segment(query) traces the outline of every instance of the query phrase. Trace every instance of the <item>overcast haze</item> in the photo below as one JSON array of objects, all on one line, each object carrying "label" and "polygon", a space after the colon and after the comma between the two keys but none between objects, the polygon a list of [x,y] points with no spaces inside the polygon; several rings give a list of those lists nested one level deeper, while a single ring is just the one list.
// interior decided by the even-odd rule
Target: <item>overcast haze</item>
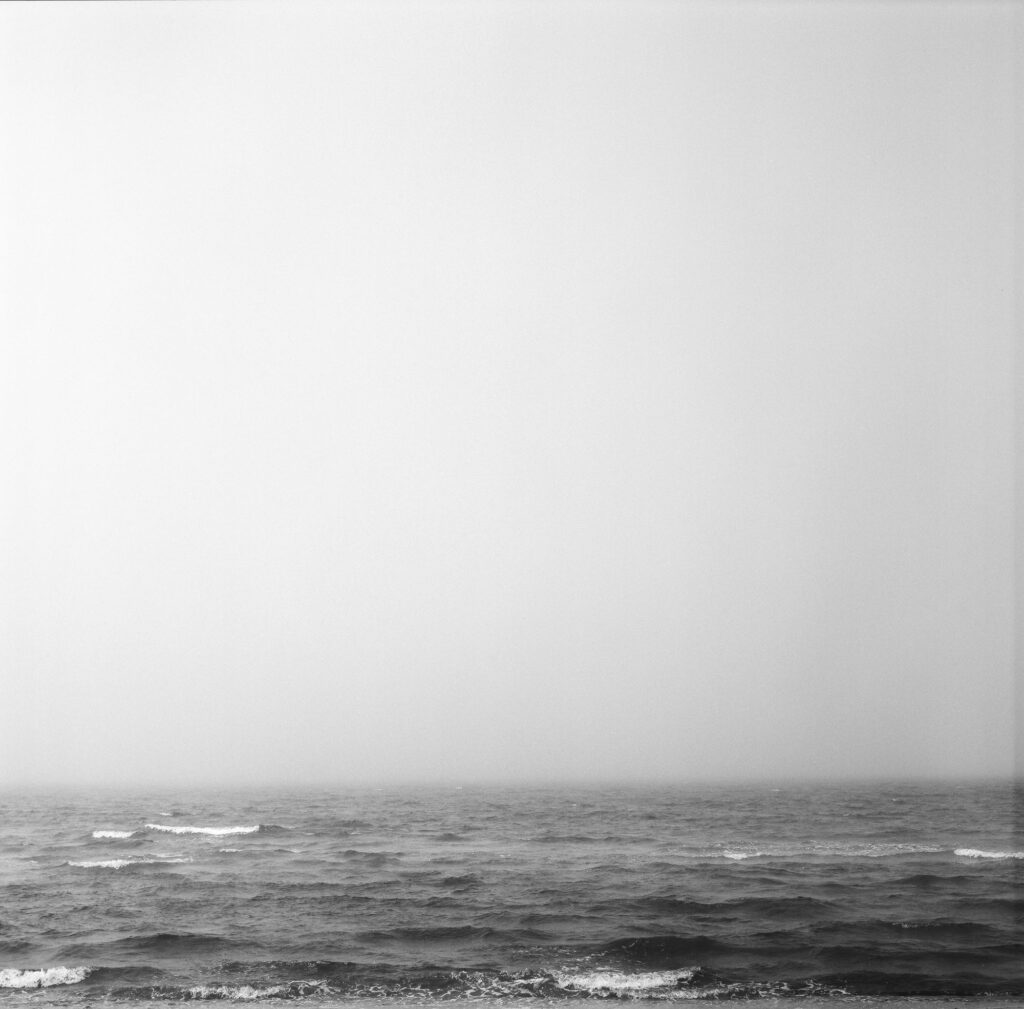
[{"label": "overcast haze", "polygon": [[1015,9],[1011,4],[432,3],[7,5],[0,12],[0,267],[2,506],[0,784],[639,778],[1010,773],[1014,749],[1014,419]]}]

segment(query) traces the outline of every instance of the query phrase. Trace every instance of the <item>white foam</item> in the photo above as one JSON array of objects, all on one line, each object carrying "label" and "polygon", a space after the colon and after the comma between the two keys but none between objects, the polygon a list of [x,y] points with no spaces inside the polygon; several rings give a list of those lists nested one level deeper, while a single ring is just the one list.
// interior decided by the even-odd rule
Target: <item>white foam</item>
[{"label": "white foam", "polygon": [[194,834],[214,836],[225,836],[256,833],[259,829],[259,825],[247,826],[211,827],[189,826],[172,826],[148,823],[145,829],[181,835],[188,834]]},{"label": "white foam", "polygon": [[265,998],[270,998],[283,994],[287,994],[289,990],[286,986],[279,985],[260,988],[249,985],[238,986],[198,986],[188,989],[189,998],[200,1000],[209,999],[218,999],[250,1001]]},{"label": "white foam", "polygon": [[719,857],[737,861],[759,857],[800,859],[805,858],[884,858],[900,856],[941,853],[944,849],[938,846],[909,843],[856,843],[829,842],[798,846],[770,845],[760,848],[725,849],[706,853],[695,857]]},{"label": "white foam", "polygon": [[0,969],[0,988],[36,988],[79,983],[91,972],[89,967],[68,967],[61,966],[36,970]]},{"label": "white foam", "polygon": [[992,851],[969,848],[960,848],[955,850],[954,855],[961,857],[984,859],[1024,859],[1024,851]]},{"label": "white foam", "polygon": [[130,865],[147,865],[181,863],[191,862],[192,859],[184,857],[172,857],[162,856],[157,858],[117,859],[82,861],[70,861],[64,864],[69,866],[81,868],[99,868],[120,869]]},{"label": "white foam", "polygon": [[126,866],[132,864],[132,859],[112,859],[110,860],[76,861],[70,861],[64,864],[69,866],[83,868],[105,868],[118,869]]},{"label": "white foam", "polygon": [[679,981],[691,981],[695,975],[696,967],[687,969],[638,973],[632,974],[616,971],[599,971],[580,974],[560,973],[554,975],[556,984],[562,989],[599,993],[604,992],[613,993],[617,995],[646,994],[666,989],[676,989]]},{"label": "white foam", "polygon": [[126,839],[133,836],[134,831],[106,830],[96,830],[92,832],[92,838]]},{"label": "white foam", "polygon": [[189,996],[194,999],[224,998],[228,999],[251,1000],[263,997],[271,997],[277,994],[282,990],[280,986],[274,986],[266,988],[258,988],[247,985],[233,987],[222,987],[198,986],[188,989]]}]

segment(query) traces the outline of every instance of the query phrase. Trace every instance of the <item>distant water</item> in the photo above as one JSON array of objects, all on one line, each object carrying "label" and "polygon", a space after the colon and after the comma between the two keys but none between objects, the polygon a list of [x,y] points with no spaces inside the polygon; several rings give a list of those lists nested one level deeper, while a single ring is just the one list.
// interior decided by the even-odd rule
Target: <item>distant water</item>
[{"label": "distant water", "polygon": [[754,788],[402,789],[256,793],[0,795],[0,1003],[219,999],[246,1000],[561,1000],[596,997],[672,1000],[808,997],[839,1002],[858,996],[1024,996],[1024,841],[1011,786],[974,784]]}]

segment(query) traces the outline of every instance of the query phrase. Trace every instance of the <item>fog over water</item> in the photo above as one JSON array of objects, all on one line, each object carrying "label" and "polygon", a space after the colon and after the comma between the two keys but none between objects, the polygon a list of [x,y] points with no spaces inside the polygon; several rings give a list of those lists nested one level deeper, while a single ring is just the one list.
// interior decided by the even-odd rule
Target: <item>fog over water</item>
[{"label": "fog over water", "polygon": [[1006,775],[1014,754],[1014,223],[1021,171],[1014,152],[1016,12],[1012,4],[672,4],[640,3],[6,4],[0,21],[0,397],[0,785],[919,775]]}]

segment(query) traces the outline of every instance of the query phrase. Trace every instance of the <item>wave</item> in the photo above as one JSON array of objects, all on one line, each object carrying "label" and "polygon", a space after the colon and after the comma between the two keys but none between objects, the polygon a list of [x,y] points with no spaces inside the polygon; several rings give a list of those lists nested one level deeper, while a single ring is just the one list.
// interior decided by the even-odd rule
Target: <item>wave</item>
[{"label": "wave", "polygon": [[611,941],[600,948],[603,953],[620,955],[632,961],[653,965],[663,962],[681,959],[690,960],[711,953],[728,951],[730,947],[716,939],[702,935],[689,936],[663,935],[661,936],[631,937]]},{"label": "wave", "polygon": [[120,869],[138,865],[155,865],[189,863],[193,859],[184,857],[159,857],[157,858],[122,858],[103,860],[67,861],[64,865],[77,868],[93,868]]},{"label": "wave", "polygon": [[110,994],[113,999],[190,1001],[195,1000],[257,1001],[262,999],[291,1000],[312,997],[319,1001],[327,999],[389,1000],[402,1003],[444,1001],[493,1001],[501,1005],[510,1000],[538,999],[549,1005],[554,1001],[601,998],[623,1000],[660,1001],[777,998],[789,996],[850,996],[850,991],[837,985],[826,986],[813,981],[791,983],[782,981],[765,982],[701,983],[699,968],[634,974],[605,971],[574,973],[510,973],[481,970],[468,970],[434,975],[372,981],[368,979],[339,984],[321,980],[304,979],[277,983],[258,982],[238,985],[214,983],[182,987],[160,985],[114,989]]},{"label": "wave", "polygon": [[744,846],[723,848],[719,850],[689,853],[683,856],[693,858],[722,858],[734,861],[742,861],[754,858],[809,859],[885,858],[941,854],[946,849],[933,845],[913,843],[895,843],[875,842],[853,843],[832,842],[810,845],[790,846],[786,845]]},{"label": "wave", "polygon": [[80,983],[90,974],[90,968],[85,966],[75,967],[58,966],[49,968],[24,970],[10,968],[0,970],[0,988],[37,988]]},{"label": "wave", "polygon": [[959,848],[954,851],[955,856],[966,858],[1001,860],[1016,859],[1024,859],[1024,851],[992,851],[969,848]]},{"label": "wave", "polygon": [[677,915],[733,918],[743,915],[771,920],[783,917],[804,920],[830,914],[834,911],[834,901],[803,895],[781,896],[757,896],[733,897],[715,901],[700,900],[655,894],[649,894],[626,900],[602,902],[591,906],[590,913],[595,914],[651,913]]},{"label": "wave", "polygon": [[397,862],[401,857],[401,853],[388,851],[368,851],[356,849],[347,849],[339,856],[347,861],[357,862],[372,868],[380,867]]},{"label": "wave", "polygon": [[237,944],[234,940],[216,934],[160,932],[123,937],[104,944],[105,949],[118,951],[151,952],[182,954],[192,954],[230,948]]},{"label": "wave", "polygon": [[228,985],[203,985],[190,988],[182,998],[201,1000],[217,1000],[250,1001],[267,998],[294,998],[315,995],[328,995],[332,993],[328,986],[322,983],[302,981],[285,984],[260,987],[249,985],[232,986]]},{"label": "wave", "polygon": [[96,839],[127,839],[132,837],[136,831],[108,830],[93,830],[92,837]]},{"label": "wave", "polygon": [[533,843],[546,844],[578,844],[595,843],[600,839],[586,835],[548,833],[542,835],[536,836],[530,839]]},{"label": "wave", "polygon": [[385,930],[373,930],[357,933],[355,937],[358,941],[366,943],[376,943],[392,941],[419,943],[433,943],[464,940],[485,939],[492,941],[499,939],[514,942],[526,940],[531,941],[548,938],[545,933],[529,929],[524,930],[502,931],[484,926],[466,925],[440,925],[436,926],[402,926]]},{"label": "wave", "polygon": [[241,835],[257,833],[262,829],[262,825],[215,827],[193,826],[177,826],[152,823],[145,824],[146,830],[182,835],[199,835],[218,836]]},{"label": "wave", "polygon": [[456,875],[444,877],[438,885],[447,888],[460,888],[475,887],[479,885],[481,881],[479,877],[473,874],[466,874],[464,875]]},{"label": "wave", "polygon": [[123,868],[133,863],[131,859],[112,859],[110,860],[76,861],[69,861],[64,864],[68,866],[80,868],[107,868],[116,869]]},{"label": "wave", "polygon": [[506,971],[482,968],[405,967],[328,961],[273,961],[260,963],[240,961],[222,964],[220,972],[243,976],[234,981],[220,979],[196,980],[178,985],[159,984],[113,988],[106,993],[113,1000],[236,1000],[353,999],[407,1003],[416,1002],[483,1000],[504,1003],[511,1000],[539,999],[548,1004],[554,1001],[599,998],[648,1001],[737,1000],[815,996],[823,999],[875,994],[934,995],[1024,994],[1021,983],[983,984],[980,979],[935,978],[930,972],[900,973],[853,971],[843,975],[828,973],[814,978],[797,975],[786,978],[729,977],[695,966],[656,970],[632,970],[583,965],[545,970]]},{"label": "wave", "polygon": [[681,970],[629,973],[618,971],[599,971],[583,973],[559,973],[554,975],[554,981],[557,987],[567,991],[579,991],[596,995],[637,996],[649,997],[656,992],[672,991],[692,982],[700,974],[700,969],[695,967]]}]

